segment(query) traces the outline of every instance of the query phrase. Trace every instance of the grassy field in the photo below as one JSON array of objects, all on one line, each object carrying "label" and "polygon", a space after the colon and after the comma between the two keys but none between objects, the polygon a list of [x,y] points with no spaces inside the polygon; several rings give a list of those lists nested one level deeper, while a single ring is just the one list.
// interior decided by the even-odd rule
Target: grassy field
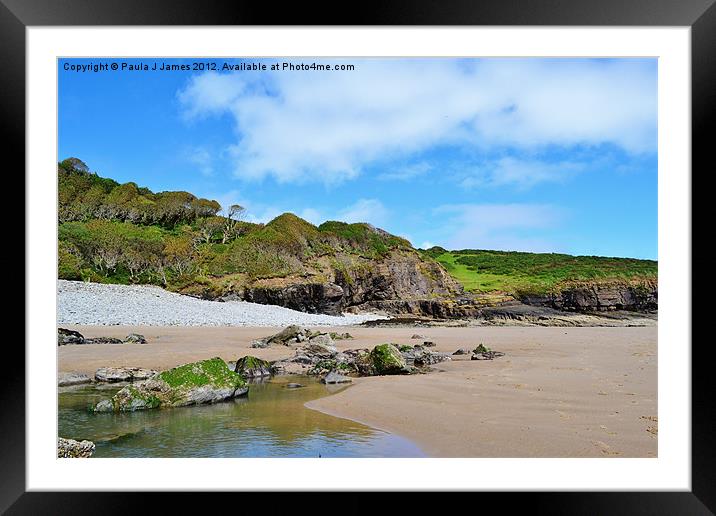
[{"label": "grassy field", "polygon": [[431,248],[423,253],[440,262],[453,277],[462,284],[467,291],[480,292],[490,292],[499,291],[515,294],[539,294],[548,292],[568,282],[656,279],[658,272],[658,262],[650,260],[585,256],[574,256],[562,254],[473,250],[447,251],[441,248]]}]

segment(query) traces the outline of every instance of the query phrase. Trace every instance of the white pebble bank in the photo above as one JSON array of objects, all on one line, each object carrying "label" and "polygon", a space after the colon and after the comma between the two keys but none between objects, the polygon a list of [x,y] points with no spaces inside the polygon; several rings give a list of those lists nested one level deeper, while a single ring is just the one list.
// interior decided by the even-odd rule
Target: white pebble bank
[{"label": "white pebble bank", "polygon": [[369,314],[334,316],[318,314],[309,314],[277,306],[238,301],[217,302],[204,300],[169,292],[158,287],[145,285],[115,285],[58,280],[58,324],[99,325],[198,326],[239,326],[282,327],[292,324],[304,326],[338,326],[359,324],[365,321],[387,318],[379,315]]}]

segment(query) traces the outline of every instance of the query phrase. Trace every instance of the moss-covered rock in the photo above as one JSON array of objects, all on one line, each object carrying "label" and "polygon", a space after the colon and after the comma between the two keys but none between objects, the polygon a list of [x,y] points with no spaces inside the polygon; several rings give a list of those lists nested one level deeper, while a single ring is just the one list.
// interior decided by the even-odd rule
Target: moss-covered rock
[{"label": "moss-covered rock", "polygon": [[100,401],[94,408],[94,412],[122,412],[158,408],[193,405],[219,402],[248,393],[246,380],[239,374],[231,370],[223,360],[219,357],[183,365],[160,373],[148,380],[127,386],[116,393],[112,398]]},{"label": "moss-covered rock", "polygon": [[253,356],[244,356],[237,361],[234,371],[246,378],[251,378],[262,377],[271,375],[271,363]]},{"label": "moss-covered rock", "polygon": [[388,343],[375,346],[370,353],[370,357],[376,374],[382,375],[395,374],[407,374],[408,372],[406,361],[397,347],[393,344]]},{"label": "moss-covered rock", "polygon": [[488,353],[492,350],[490,348],[486,346],[482,343],[480,343],[473,351],[473,353]]}]

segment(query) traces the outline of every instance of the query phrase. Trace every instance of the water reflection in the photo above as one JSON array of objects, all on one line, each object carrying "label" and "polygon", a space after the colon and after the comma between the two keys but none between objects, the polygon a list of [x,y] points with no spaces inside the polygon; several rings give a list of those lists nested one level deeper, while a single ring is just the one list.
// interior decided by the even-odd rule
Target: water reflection
[{"label": "water reflection", "polygon": [[[86,408],[117,391],[120,386],[83,386],[61,389],[59,399],[59,436],[92,440],[98,445],[94,457],[415,457],[424,456],[416,446],[405,439],[347,420],[330,416],[304,408],[304,403],[347,387],[326,386],[309,377],[278,377],[269,381],[252,384],[248,397],[214,405],[118,414],[90,414]],[[285,386],[290,382],[303,384],[302,388],[292,389]]]}]

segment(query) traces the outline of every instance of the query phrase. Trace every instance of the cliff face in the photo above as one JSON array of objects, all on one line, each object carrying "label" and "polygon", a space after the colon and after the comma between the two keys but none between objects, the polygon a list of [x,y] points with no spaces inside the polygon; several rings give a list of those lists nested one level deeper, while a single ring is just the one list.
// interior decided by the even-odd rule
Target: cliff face
[{"label": "cliff face", "polygon": [[551,307],[559,310],[579,312],[625,310],[636,311],[643,311],[656,310],[658,306],[658,284],[656,280],[645,280],[634,282],[607,282],[583,283],[567,287],[559,291],[540,296],[522,296],[521,301],[526,304]]},{"label": "cliff face", "polygon": [[245,287],[233,295],[223,297],[226,299],[241,299],[253,302],[278,305],[310,313],[338,314],[350,308],[359,306],[385,309],[392,312],[409,302],[415,305],[412,309],[417,311],[420,303],[427,308],[423,313],[436,311],[427,307],[441,303],[437,300],[451,298],[464,294],[462,287],[437,263],[421,259],[415,252],[395,251],[382,260],[357,260],[349,265],[333,268],[327,275],[327,281],[319,282],[297,279],[285,285],[264,285],[258,284]]}]

